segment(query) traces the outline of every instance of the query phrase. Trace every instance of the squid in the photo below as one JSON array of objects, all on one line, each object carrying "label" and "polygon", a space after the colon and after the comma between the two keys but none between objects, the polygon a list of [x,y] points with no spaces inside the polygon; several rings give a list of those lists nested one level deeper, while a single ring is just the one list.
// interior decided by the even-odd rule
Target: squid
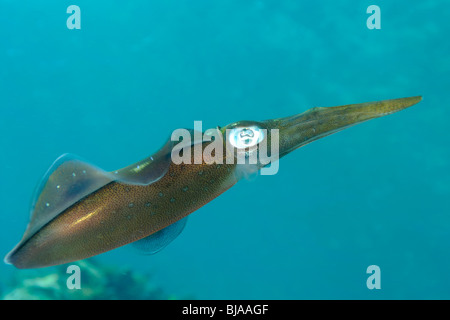
[{"label": "squid", "polygon": [[[88,258],[125,245],[131,244],[146,254],[154,254],[166,246],[182,232],[188,216],[230,188],[243,177],[277,165],[278,160],[294,150],[319,139],[365,121],[391,114],[409,107],[421,101],[421,96],[412,97],[332,107],[316,107],[297,115],[263,121],[239,121],[219,128],[205,139],[208,134],[191,130],[184,130],[195,138],[173,139],[173,135],[156,153],[136,163],[116,171],[106,171],[71,154],[64,154],[55,161],[43,178],[37,189],[32,203],[30,221],[21,240],[7,255],[4,261],[18,268],[39,268],[68,263]],[[263,147],[273,161],[268,161],[261,156]]]}]

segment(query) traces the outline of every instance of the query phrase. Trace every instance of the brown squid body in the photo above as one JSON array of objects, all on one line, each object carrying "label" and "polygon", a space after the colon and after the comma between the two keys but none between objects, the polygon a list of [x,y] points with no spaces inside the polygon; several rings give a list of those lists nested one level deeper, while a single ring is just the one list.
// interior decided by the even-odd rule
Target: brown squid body
[{"label": "brown squid body", "polygon": [[[20,268],[37,268],[66,263],[90,257],[133,242],[147,253],[157,252],[177,236],[183,230],[188,215],[212,200],[232,186],[246,173],[260,169],[266,165],[258,160],[256,165],[240,164],[235,161],[231,163],[224,158],[229,155],[230,141],[226,133],[233,132],[244,144],[232,144],[234,158],[241,154],[247,156],[264,143],[272,146],[273,136],[269,134],[259,136],[257,140],[252,139],[262,130],[266,132],[277,129],[278,154],[279,158],[308,143],[361,122],[393,113],[418,103],[421,97],[406,98],[326,108],[314,108],[295,116],[264,121],[240,121],[221,128],[219,132],[228,138],[223,140],[223,161],[217,161],[217,154],[212,158],[194,151],[206,149],[213,142],[195,140],[183,146],[183,153],[190,149],[190,163],[175,164],[171,156],[177,147],[179,152],[182,148],[170,140],[156,154],[126,168],[112,172],[106,172],[73,156],[63,154],[50,168],[37,191],[32,209],[30,222],[21,241],[5,258],[5,262]],[[245,146],[246,141],[253,141],[255,145]]]}]

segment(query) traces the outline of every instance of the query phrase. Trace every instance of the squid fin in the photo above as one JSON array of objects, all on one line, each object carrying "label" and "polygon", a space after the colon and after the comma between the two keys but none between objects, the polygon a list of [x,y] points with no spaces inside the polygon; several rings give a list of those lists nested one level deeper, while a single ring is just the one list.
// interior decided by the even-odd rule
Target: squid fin
[{"label": "squid fin", "polygon": [[75,156],[70,154],[64,154],[56,160],[44,176],[41,181],[36,190],[32,201],[30,222],[22,240],[23,241],[27,239],[63,211],[78,201],[96,190],[113,181],[114,177],[110,174],[102,170],[95,166],[83,161]]},{"label": "squid fin", "polygon": [[183,230],[185,226],[187,221],[187,217],[186,217],[142,239],[132,243],[132,246],[147,255],[155,254],[164,248],[176,238]]}]

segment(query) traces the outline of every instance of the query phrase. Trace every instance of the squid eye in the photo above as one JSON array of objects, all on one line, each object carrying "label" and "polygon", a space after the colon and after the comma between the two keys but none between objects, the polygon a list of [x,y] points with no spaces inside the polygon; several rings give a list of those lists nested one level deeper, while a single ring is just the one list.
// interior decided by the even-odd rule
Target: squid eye
[{"label": "squid eye", "polygon": [[255,146],[264,139],[264,134],[262,130],[258,127],[254,126],[244,127],[234,128],[230,130],[229,135],[229,142],[235,147],[240,149],[242,148],[246,148]]}]

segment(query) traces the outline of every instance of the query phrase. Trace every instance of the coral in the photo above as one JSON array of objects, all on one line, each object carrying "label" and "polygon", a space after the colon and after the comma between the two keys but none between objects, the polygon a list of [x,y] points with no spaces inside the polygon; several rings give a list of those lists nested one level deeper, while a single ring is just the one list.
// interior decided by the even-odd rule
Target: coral
[{"label": "coral", "polygon": [[125,268],[120,268],[113,266],[100,264],[91,259],[73,263],[81,268],[80,276],[81,289],[69,289],[67,286],[67,280],[71,274],[66,272],[68,266],[60,266],[51,268],[32,270],[19,270],[15,271],[8,284],[6,284],[0,293],[0,297],[5,300],[91,300],[108,299],[112,300],[143,299],[172,299],[174,298],[164,293],[162,289],[152,283],[149,275],[141,274]]}]

